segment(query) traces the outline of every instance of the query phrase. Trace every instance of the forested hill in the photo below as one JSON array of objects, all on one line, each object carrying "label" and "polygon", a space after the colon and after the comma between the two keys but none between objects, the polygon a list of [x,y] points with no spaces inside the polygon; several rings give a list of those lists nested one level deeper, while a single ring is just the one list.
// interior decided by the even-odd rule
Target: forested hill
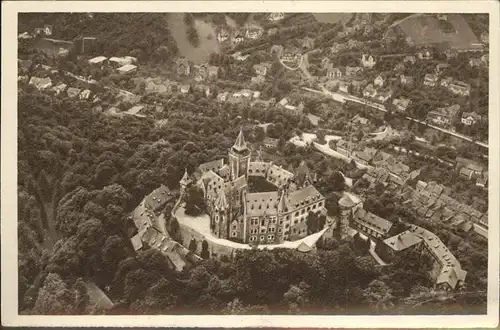
[{"label": "forested hill", "polygon": [[19,15],[18,24],[20,33],[26,31],[32,32],[34,28],[41,27],[47,24],[53,26],[53,33],[52,38],[70,41],[78,37],[97,37],[97,47],[96,54],[108,56],[122,56],[127,55],[146,60],[161,46],[166,47],[170,55],[176,55],[178,51],[175,41],[171,35],[168,25],[167,14],[161,13],[96,13],[92,14],[82,13],[24,13]]}]

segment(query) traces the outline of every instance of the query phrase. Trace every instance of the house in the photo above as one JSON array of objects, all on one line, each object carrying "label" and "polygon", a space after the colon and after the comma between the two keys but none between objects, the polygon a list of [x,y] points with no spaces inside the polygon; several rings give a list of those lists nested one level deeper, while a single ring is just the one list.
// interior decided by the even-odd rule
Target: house
[{"label": "house", "polygon": [[226,102],[228,98],[229,92],[222,92],[217,95],[217,101],[221,103],[222,103]]},{"label": "house", "polygon": [[458,52],[455,50],[451,49],[447,49],[444,53],[446,57],[448,60],[451,59],[456,58],[458,56]]},{"label": "house", "polygon": [[273,148],[277,148],[279,143],[279,139],[269,138],[271,137],[265,137],[263,141],[264,148],[265,147],[270,149]]},{"label": "house", "polygon": [[127,64],[117,69],[118,72],[122,74],[129,74],[133,73],[137,71],[137,66],[132,64]]},{"label": "house", "polygon": [[394,67],[393,71],[400,72],[401,72],[405,70],[405,66],[404,63],[399,63]]},{"label": "house", "polygon": [[487,66],[489,62],[489,58],[488,54],[483,54],[485,55],[482,55],[480,59],[481,59],[482,63]]},{"label": "house", "polygon": [[77,88],[69,87],[71,88],[68,88],[66,92],[67,92],[68,97],[73,98],[77,97],[80,94],[81,90]]},{"label": "house", "polygon": [[481,42],[485,44],[489,44],[489,33],[487,32],[482,32],[480,36],[480,38]]},{"label": "house", "polygon": [[207,69],[208,78],[211,79],[216,79],[218,77],[219,73],[219,67],[217,66],[208,66]]},{"label": "house", "polygon": [[345,75],[348,77],[356,76],[358,73],[362,71],[362,68],[357,66],[355,67],[347,66],[345,69]]},{"label": "house", "polygon": [[54,91],[55,95],[58,95],[66,90],[67,86],[66,84],[62,83],[58,85],[53,87],[51,90]]},{"label": "house", "polygon": [[297,53],[293,52],[285,52],[281,59],[282,59],[282,61],[297,63],[299,63],[301,59],[301,55]]},{"label": "house", "polygon": [[474,112],[464,112],[462,115],[461,122],[465,125],[470,126],[481,120],[482,117],[476,113]]},{"label": "house", "polygon": [[43,31],[46,36],[51,36],[52,34],[53,29],[52,25],[44,25]]},{"label": "house", "polygon": [[482,58],[471,58],[469,61],[469,65],[472,67],[480,67],[485,63],[480,59]]},{"label": "house", "polygon": [[31,77],[29,84],[34,86],[37,90],[41,91],[51,87],[52,86],[52,82],[50,77],[44,78],[35,77]]},{"label": "house", "polygon": [[341,139],[342,140],[337,141],[336,146],[336,151],[340,153],[345,156],[350,157],[355,149],[355,144],[350,141],[345,140]]},{"label": "house", "polygon": [[182,76],[186,76],[190,75],[191,70],[189,62],[186,58],[179,58],[181,59],[177,59],[176,63],[177,69],[177,74]]},{"label": "house", "polygon": [[460,109],[460,105],[453,105],[453,106],[442,108],[438,108],[428,113],[427,118],[433,123],[442,126],[446,126],[450,125],[453,119],[457,114]]},{"label": "house", "polygon": [[221,29],[217,34],[217,39],[219,43],[221,43],[229,39],[229,32],[225,29]]},{"label": "house", "polygon": [[301,47],[304,49],[314,49],[314,39],[307,37],[301,40]]},{"label": "house", "polygon": [[264,76],[260,75],[258,75],[256,76],[251,78],[251,83],[259,85],[264,84],[266,80]]},{"label": "house", "polygon": [[434,74],[426,74],[424,78],[424,80],[423,84],[427,86],[433,87],[437,85],[438,80],[438,76]]},{"label": "house", "polygon": [[31,39],[33,38],[31,34],[27,32],[24,32],[18,35],[18,39]]},{"label": "house", "polygon": [[480,187],[485,188],[487,187],[488,177],[488,173],[484,171],[483,176],[478,177],[476,181],[476,186]]},{"label": "house", "polygon": [[274,27],[272,28],[270,28],[267,32],[268,36],[272,36],[276,34],[277,34],[278,30],[278,28]]},{"label": "house", "polygon": [[429,60],[433,59],[433,57],[432,53],[428,50],[423,50],[417,53],[417,57],[421,60]]},{"label": "house", "polygon": [[330,59],[331,58],[325,57],[321,60],[321,67],[322,69],[326,69],[327,71],[332,69],[333,68],[333,64]]},{"label": "house", "polygon": [[184,85],[180,85],[180,91],[182,94],[186,94],[190,92],[191,88],[192,87],[188,84]]},{"label": "house", "polygon": [[463,96],[469,96],[470,94],[471,86],[468,84],[464,82],[460,81],[453,81],[448,87],[448,88],[452,93],[457,94]]},{"label": "house", "polygon": [[440,75],[448,66],[449,68],[449,64],[445,63],[439,63],[436,65],[435,72],[438,75]]},{"label": "house", "polygon": [[378,92],[376,97],[378,101],[382,102],[383,103],[387,102],[392,96],[393,91],[389,89],[387,90]]},{"label": "house", "polygon": [[246,37],[250,39],[259,39],[263,34],[263,30],[261,27],[257,26],[248,26],[246,30]]},{"label": "house", "polygon": [[352,80],[351,83],[352,92],[355,93],[361,93],[362,89],[367,85],[367,81],[363,79],[364,80]]},{"label": "house", "polygon": [[363,95],[364,97],[375,98],[377,94],[377,90],[374,88],[373,84],[369,84],[368,87],[367,85],[363,91]]},{"label": "house", "polygon": [[278,54],[282,53],[284,48],[282,45],[273,45],[271,48],[271,54],[277,53]]},{"label": "house", "polygon": [[106,63],[107,57],[101,56],[97,56],[99,57],[95,57],[89,60],[88,61],[89,64],[94,65],[104,65]]},{"label": "house", "polygon": [[462,170],[465,169],[463,174],[461,170],[460,174],[468,178],[480,176],[482,176],[484,171],[484,167],[479,163],[470,159],[465,158],[461,157],[456,157],[457,165],[458,168],[459,166]]},{"label": "house", "polygon": [[445,87],[447,88],[451,83],[454,80],[450,77],[446,77],[446,78],[441,79],[440,84],[440,86]]},{"label": "house", "polygon": [[374,84],[375,86],[380,87],[384,86],[385,82],[386,82],[386,78],[381,74],[377,76],[374,80]]},{"label": "house", "polygon": [[271,68],[271,64],[267,63],[260,63],[262,64],[257,64],[253,65],[253,68],[258,75],[266,76],[267,73],[270,68]]},{"label": "house", "polygon": [[401,112],[405,112],[411,101],[409,99],[402,97],[401,97],[393,100],[392,104],[395,106],[396,110]]},{"label": "house", "polygon": [[206,97],[209,97],[211,94],[210,87],[208,85],[202,84],[197,84],[192,88],[197,91],[205,94]]},{"label": "house", "polygon": [[194,68],[195,76],[195,80],[196,82],[200,82],[206,79],[207,75],[208,75],[207,70],[207,66],[204,64],[200,65],[195,65]]},{"label": "house", "polygon": [[232,40],[234,44],[238,44],[244,41],[244,37],[242,33],[241,32],[237,32],[233,35],[233,39]]},{"label": "house", "polygon": [[115,68],[118,68],[128,64],[132,64],[133,62],[131,57],[110,57],[108,61],[111,66]]},{"label": "house", "polygon": [[243,55],[242,56],[241,52],[237,52],[232,55],[231,56],[236,60],[241,62],[246,60],[250,55],[249,54]]},{"label": "house", "polygon": [[88,100],[89,96],[90,98],[91,91],[88,89],[83,90],[79,95],[79,98],[82,100]]},{"label": "house", "polygon": [[44,33],[44,29],[42,28],[34,28],[34,35],[40,35]]},{"label": "house", "polygon": [[345,93],[349,93],[350,84],[349,82],[341,81],[340,81],[339,85],[338,90]]},{"label": "house", "polygon": [[330,79],[334,79],[341,78],[343,74],[341,69],[339,68],[333,68],[327,72],[327,78]]},{"label": "house", "polygon": [[377,149],[368,147],[366,147],[361,151],[355,151],[354,154],[355,158],[356,156],[357,161],[364,165],[368,165],[373,158],[374,158],[378,151]]},{"label": "house", "polygon": [[376,63],[373,56],[371,55],[366,54],[362,54],[361,62],[362,62],[363,67],[369,68],[373,68],[373,67]]},{"label": "house", "polygon": [[404,57],[403,62],[404,63],[410,63],[415,64],[416,62],[416,57],[412,55],[408,55]]},{"label": "house", "polygon": [[414,82],[414,80],[412,76],[402,75],[400,75],[400,81],[402,85],[408,86],[412,86]]},{"label": "house", "polygon": [[270,13],[269,16],[269,20],[272,22],[276,22],[281,20],[284,19],[285,16],[284,13],[280,12],[278,13]]}]

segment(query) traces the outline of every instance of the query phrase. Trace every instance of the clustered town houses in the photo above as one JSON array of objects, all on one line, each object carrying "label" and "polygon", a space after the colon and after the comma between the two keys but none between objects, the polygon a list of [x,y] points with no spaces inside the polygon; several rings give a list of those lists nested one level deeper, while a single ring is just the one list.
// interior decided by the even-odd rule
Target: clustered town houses
[{"label": "clustered town houses", "polygon": [[[296,174],[258,158],[251,161],[251,151],[247,146],[241,130],[234,144],[229,151],[227,165],[223,159],[201,164],[194,175],[196,185],[202,189],[210,218],[212,232],[217,237],[246,243],[269,244],[296,240],[307,236],[307,228],[306,219],[310,212],[319,213],[325,213],[324,203],[325,199],[312,184],[314,179],[313,175],[307,170],[305,164],[299,167]],[[252,176],[261,177],[276,187],[276,191],[266,192],[249,192],[248,181]],[[183,190],[191,181],[186,172],[180,183]]]}]

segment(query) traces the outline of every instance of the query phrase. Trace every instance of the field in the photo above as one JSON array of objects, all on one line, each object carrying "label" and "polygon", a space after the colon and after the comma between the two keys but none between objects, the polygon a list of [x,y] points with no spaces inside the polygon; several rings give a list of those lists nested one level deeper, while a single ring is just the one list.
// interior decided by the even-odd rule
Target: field
[{"label": "field", "polygon": [[198,32],[199,39],[200,43],[198,47],[193,47],[187,39],[187,32],[186,34],[187,27],[183,19],[184,13],[170,13],[168,16],[169,27],[179,49],[180,54],[197,64],[199,64],[207,62],[211,53],[219,53],[219,45],[216,39],[216,35],[215,30],[211,23],[206,23],[210,21],[210,20],[205,21],[201,19],[195,19],[195,26]]},{"label": "field", "polygon": [[405,36],[411,37],[416,45],[447,44],[450,48],[459,50],[462,49],[471,49],[480,48],[477,37],[462,16],[458,14],[447,14],[448,23],[452,26],[450,34],[443,30],[443,24],[441,24],[435,15],[414,15],[400,21],[396,26],[399,27]]},{"label": "field", "polygon": [[353,13],[313,13],[313,15],[318,22],[325,23],[335,23],[340,22],[345,23],[349,21],[352,17]]}]

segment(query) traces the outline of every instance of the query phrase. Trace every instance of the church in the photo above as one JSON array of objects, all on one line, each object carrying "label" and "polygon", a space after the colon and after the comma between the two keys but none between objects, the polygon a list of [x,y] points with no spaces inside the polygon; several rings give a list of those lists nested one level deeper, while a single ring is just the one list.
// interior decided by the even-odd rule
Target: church
[{"label": "church", "polygon": [[[326,214],[325,199],[313,185],[315,179],[303,161],[294,173],[270,162],[265,162],[259,154],[255,159],[251,159],[252,153],[246,143],[241,129],[234,144],[229,150],[227,163],[222,159],[201,164],[193,174],[194,180],[190,178],[186,171],[180,182],[181,193],[184,193],[188,184],[193,183],[203,191],[207,212],[210,218],[210,227],[213,234],[217,237],[243,243],[256,244],[277,244],[287,241],[293,241],[304,237],[308,235],[306,220],[309,212]],[[276,187],[276,191],[260,192],[249,191],[249,181],[253,177],[260,177]]]}]

